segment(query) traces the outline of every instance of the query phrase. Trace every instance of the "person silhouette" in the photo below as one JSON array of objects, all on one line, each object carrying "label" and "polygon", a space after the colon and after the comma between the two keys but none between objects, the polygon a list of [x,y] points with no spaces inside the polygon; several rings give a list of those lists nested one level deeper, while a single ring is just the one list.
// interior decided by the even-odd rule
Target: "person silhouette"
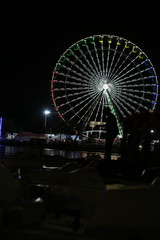
[{"label": "person silhouette", "polygon": [[112,145],[114,140],[119,132],[118,129],[116,118],[114,115],[114,114],[111,113],[111,109],[109,107],[105,107],[104,110],[104,115],[106,123],[105,128],[106,133],[105,150],[105,159],[107,162],[111,160],[111,155]]}]

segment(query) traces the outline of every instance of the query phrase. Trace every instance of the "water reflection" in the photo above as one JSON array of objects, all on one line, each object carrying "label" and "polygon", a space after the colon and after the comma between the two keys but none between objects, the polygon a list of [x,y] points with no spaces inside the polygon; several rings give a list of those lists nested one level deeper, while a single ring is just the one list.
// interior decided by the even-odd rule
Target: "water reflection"
[{"label": "water reflection", "polygon": [[14,155],[18,153],[23,152],[24,147],[16,146],[10,146],[0,145],[0,156],[5,156]]},{"label": "water reflection", "polygon": [[[61,156],[72,159],[83,158],[87,158],[91,156],[92,155],[100,155],[100,156],[103,160],[104,156],[104,153],[102,152],[97,152],[79,151],[72,151],[64,150],[54,149],[44,148],[43,151],[43,155],[50,156],[60,155]],[[24,152],[24,147],[16,146],[8,146],[0,145],[0,156],[4,156],[15,155],[21,152]],[[112,154],[111,157],[112,160],[117,160],[120,155],[118,154]]]},{"label": "water reflection", "polygon": [[59,155],[64,157],[73,159],[80,158],[85,158],[91,156],[89,155],[97,154],[101,156],[103,159],[104,157],[104,153],[102,152],[96,152],[80,151],[72,151],[64,150],[52,149],[44,148],[43,150],[43,154],[48,156],[52,156]]},{"label": "water reflection", "polygon": [[5,148],[4,155],[14,155],[18,153],[23,152],[24,148],[25,147],[13,146],[2,146]]}]

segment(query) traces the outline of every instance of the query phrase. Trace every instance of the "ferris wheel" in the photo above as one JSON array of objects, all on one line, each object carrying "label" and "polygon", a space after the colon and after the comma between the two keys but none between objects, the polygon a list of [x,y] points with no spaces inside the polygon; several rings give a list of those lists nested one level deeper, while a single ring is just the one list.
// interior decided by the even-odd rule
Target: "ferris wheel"
[{"label": "ferris wheel", "polygon": [[116,117],[119,130],[119,134],[123,134],[123,129],[119,121],[128,116],[143,110],[154,110],[157,103],[158,93],[158,82],[155,70],[150,60],[144,52],[132,42],[120,37],[111,35],[94,35],[83,39],[75,43],[66,50],[61,56],[56,65],[52,75],[51,86],[51,94],[55,109],[63,120],[77,132],[84,134],[90,132],[92,136],[98,129],[98,134],[96,138],[100,139],[104,131],[103,130],[104,118],[103,111],[105,106],[109,106],[112,112]]}]

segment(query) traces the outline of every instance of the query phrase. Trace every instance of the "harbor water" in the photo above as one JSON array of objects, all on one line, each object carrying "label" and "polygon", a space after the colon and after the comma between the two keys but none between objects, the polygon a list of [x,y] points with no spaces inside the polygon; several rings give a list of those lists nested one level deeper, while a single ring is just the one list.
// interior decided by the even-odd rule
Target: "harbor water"
[{"label": "harbor water", "polygon": [[[43,156],[54,156],[58,155],[66,158],[73,159],[82,158],[86,158],[93,154],[99,155],[103,158],[104,158],[104,154],[103,152],[99,152],[83,151],[68,150],[58,149],[47,148],[43,148]],[[0,145],[0,157],[4,156],[8,156],[15,155],[21,153],[23,153],[25,151],[25,147],[21,146],[10,146]]]}]

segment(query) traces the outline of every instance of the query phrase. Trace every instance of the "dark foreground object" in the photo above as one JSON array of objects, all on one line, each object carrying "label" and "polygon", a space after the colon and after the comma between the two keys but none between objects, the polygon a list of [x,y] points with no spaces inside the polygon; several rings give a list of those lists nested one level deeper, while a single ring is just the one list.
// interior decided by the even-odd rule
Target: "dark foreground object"
[{"label": "dark foreground object", "polygon": [[8,239],[14,236],[17,239],[114,239],[159,239],[160,235],[160,223],[159,219],[160,211],[160,168],[157,166],[152,167],[134,166],[118,161],[112,161],[108,164],[98,156],[93,156],[89,159],[84,159],[72,160],[57,156],[52,158],[40,160],[37,165],[18,168],[7,168],[1,164],[0,168],[1,172],[0,197],[0,229],[0,239]]}]

